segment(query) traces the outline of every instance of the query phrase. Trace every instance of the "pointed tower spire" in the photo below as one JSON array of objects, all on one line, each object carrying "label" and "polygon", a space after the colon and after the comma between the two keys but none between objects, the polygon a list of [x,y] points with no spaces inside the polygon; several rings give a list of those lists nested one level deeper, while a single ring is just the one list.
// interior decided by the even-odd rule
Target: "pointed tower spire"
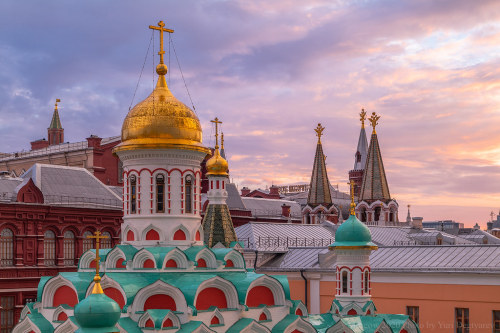
[{"label": "pointed tower spire", "polygon": [[368,144],[365,129],[366,112],[363,108],[360,114],[361,128],[359,136],[358,143],[355,155],[354,168],[349,171],[349,180],[354,182],[354,195],[358,198],[361,189],[363,176],[368,152]]},{"label": "pointed tower spire", "polygon": [[62,127],[58,111],[58,104],[61,100],[60,99],[56,99],[53,115],[51,122],[48,129],[48,137],[49,145],[56,145],[64,142],[64,130]]},{"label": "pointed tower spire", "polygon": [[362,201],[373,202],[377,200],[380,200],[384,202],[391,200],[389,189],[386,176],[376,130],[376,126],[380,117],[374,111],[369,119],[373,128],[368,153],[367,160],[364,172],[361,190],[359,200]]},{"label": "pointed tower spire", "polygon": [[217,117],[210,122],[215,123],[216,133],[216,144],[213,156],[208,160],[206,164],[209,187],[207,194],[209,202],[202,223],[204,231],[205,244],[211,248],[219,243],[226,247],[230,247],[231,243],[237,241],[236,235],[228,207],[226,203],[227,197],[226,185],[228,181],[228,164],[224,157],[219,153],[218,136],[218,125],[222,123]]},{"label": "pointed tower spire", "polygon": [[310,185],[307,203],[312,206],[318,205],[331,206],[332,202],[330,188],[330,184],[328,178],[325,160],[326,158],[323,152],[321,137],[325,128],[319,123],[315,129],[318,139],[314,161]]}]

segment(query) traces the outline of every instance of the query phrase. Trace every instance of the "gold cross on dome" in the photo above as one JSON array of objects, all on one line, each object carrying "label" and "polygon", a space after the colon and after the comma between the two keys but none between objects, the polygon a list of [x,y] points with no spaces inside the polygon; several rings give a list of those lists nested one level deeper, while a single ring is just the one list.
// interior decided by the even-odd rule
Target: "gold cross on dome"
[{"label": "gold cross on dome", "polygon": [[109,237],[105,235],[103,237],[100,231],[96,231],[95,236],[87,236],[87,238],[96,240],[96,260],[95,258],[96,264],[96,275],[99,275],[99,267],[100,259],[99,252],[100,240],[109,238]]},{"label": "gold cross on dome", "polygon": [[215,149],[217,149],[219,148],[218,143],[218,124],[222,124],[222,123],[217,117],[213,120],[210,121],[215,124],[215,132],[216,142]]},{"label": "gold cross on dome", "polygon": [[373,128],[373,133],[376,134],[376,130],[375,129],[376,125],[378,125],[378,120],[381,118],[374,112],[372,112],[372,114],[370,118],[368,120],[370,121]]},{"label": "gold cross on dome", "polygon": [[320,140],[323,132],[325,128],[325,127],[322,126],[321,123],[318,123],[317,127],[314,129],[318,137],[318,143],[322,142]]},{"label": "gold cross on dome", "polygon": [[158,30],[160,33],[160,50],[158,53],[160,56],[160,64],[164,64],[164,60],[163,55],[165,54],[163,40],[163,32],[173,33],[175,31],[171,29],[164,28],[165,25],[163,21],[159,21],[161,22],[158,22],[158,26],[154,26],[150,25],[149,28],[153,30]]}]

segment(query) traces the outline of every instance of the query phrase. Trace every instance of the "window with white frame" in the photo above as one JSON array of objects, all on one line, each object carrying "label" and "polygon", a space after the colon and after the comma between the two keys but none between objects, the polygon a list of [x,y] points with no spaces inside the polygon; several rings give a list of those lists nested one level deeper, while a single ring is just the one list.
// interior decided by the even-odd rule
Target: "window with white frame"
[{"label": "window with white frame", "polygon": [[1,231],[0,236],[0,266],[13,266],[14,251],[14,243],[13,234],[12,230],[6,228]]}]

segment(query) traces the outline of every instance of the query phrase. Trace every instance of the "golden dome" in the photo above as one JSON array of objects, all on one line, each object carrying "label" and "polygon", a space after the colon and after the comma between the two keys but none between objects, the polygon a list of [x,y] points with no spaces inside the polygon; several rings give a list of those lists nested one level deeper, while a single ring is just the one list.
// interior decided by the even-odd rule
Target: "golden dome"
[{"label": "golden dome", "polygon": [[218,146],[216,146],[214,153],[214,155],[206,162],[207,174],[208,175],[227,176],[228,174],[228,162],[220,155]]},{"label": "golden dome", "polygon": [[123,123],[121,135],[122,143],[115,148],[115,152],[124,150],[143,149],[164,149],[169,148],[194,150],[208,153],[209,149],[202,146],[202,131],[199,119],[191,109],[174,97],[168,88],[164,75],[167,73],[167,66],[161,62],[156,69],[159,76],[156,87],[152,93],[143,101],[137,104],[127,115]]}]

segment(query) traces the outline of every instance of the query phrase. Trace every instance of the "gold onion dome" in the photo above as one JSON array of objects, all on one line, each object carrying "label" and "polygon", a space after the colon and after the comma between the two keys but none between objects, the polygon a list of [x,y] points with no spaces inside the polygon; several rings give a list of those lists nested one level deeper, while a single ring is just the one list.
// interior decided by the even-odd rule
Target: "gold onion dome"
[{"label": "gold onion dome", "polygon": [[138,149],[185,149],[199,151],[207,153],[210,151],[207,148],[202,146],[202,131],[199,119],[191,109],[174,97],[167,85],[165,75],[167,72],[167,67],[164,63],[160,63],[155,70],[159,76],[156,87],[150,95],[144,100],[131,109],[123,122],[121,135],[122,143],[115,148],[115,152],[120,151]]},{"label": "gold onion dome", "polygon": [[207,161],[206,165],[207,171],[207,175],[211,175],[226,176],[228,175],[228,162],[220,155],[218,146],[216,146],[214,153],[214,155]]}]

